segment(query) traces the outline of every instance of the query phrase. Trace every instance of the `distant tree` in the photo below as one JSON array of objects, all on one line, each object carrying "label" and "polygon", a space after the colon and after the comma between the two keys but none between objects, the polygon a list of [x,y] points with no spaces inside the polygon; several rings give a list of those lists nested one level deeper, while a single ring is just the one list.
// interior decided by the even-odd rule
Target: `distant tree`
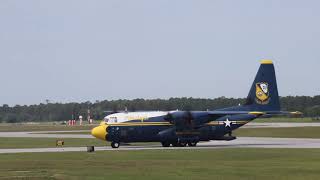
[{"label": "distant tree", "polygon": [[[144,99],[122,100],[124,99],[110,101],[106,100],[102,101],[97,101],[94,103],[89,102],[77,103],[50,103],[50,101],[46,101],[46,105],[42,103],[38,105],[22,106],[19,105],[12,107],[6,104],[0,106],[0,122],[21,122],[36,121],[40,122],[47,121],[62,121],[71,119],[73,114],[76,119],[80,115],[86,115],[88,107],[91,109],[92,115],[95,119],[102,119],[105,115],[104,111],[124,111],[126,106],[129,111],[139,111],[162,110],[166,111],[179,109],[180,110],[212,110],[232,106],[236,106],[245,102],[245,98],[233,98],[221,97],[213,99],[189,98],[186,97],[182,98],[158,99],[152,99],[148,100]],[[281,97],[280,100],[282,110],[293,111],[301,111],[306,116],[314,117],[315,116],[320,116],[320,96],[308,97],[310,96],[288,96],[286,97]]]},{"label": "distant tree", "polygon": [[6,115],[4,119],[5,122],[10,123],[15,123],[19,122],[16,114],[10,113]]}]

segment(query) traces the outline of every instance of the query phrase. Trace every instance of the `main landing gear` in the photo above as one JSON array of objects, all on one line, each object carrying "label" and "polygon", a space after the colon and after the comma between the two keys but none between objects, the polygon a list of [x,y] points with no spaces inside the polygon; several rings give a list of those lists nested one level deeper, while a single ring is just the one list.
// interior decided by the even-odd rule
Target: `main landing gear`
[{"label": "main landing gear", "polygon": [[170,147],[171,143],[170,145],[170,142],[161,142],[162,146],[165,147]]},{"label": "main landing gear", "polygon": [[[174,147],[186,147],[188,145],[190,147],[195,147],[197,144],[197,142],[187,142],[189,143],[183,142],[176,142],[172,143],[168,142],[161,142],[162,146],[165,147],[170,147],[171,144]],[[120,144],[119,142],[111,142],[111,147],[114,148],[119,148]]]},{"label": "main landing gear", "polygon": [[197,142],[190,142],[189,141],[188,146],[193,147],[195,147],[197,144]]},{"label": "main landing gear", "polygon": [[190,147],[195,147],[197,144],[197,142],[187,142],[189,143],[183,142],[176,142],[172,143],[168,142],[161,142],[162,146],[165,147],[170,147],[171,144],[173,147],[186,147],[188,145]]}]

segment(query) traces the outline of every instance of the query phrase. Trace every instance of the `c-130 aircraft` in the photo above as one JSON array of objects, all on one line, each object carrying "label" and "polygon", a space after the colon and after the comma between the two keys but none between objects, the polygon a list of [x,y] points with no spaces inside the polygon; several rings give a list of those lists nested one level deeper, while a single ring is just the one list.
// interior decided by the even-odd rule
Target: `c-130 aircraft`
[{"label": "c-130 aircraft", "polygon": [[120,143],[143,142],[161,142],[163,147],[168,147],[171,145],[177,147],[183,147],[187,145],[191,147],[196,146],[199,141],[221,140],[230,141],[237,138],[231,135],[234,130],[261,116],[271,116],[276,115],[287,114],[289,113],[280,111],[280,105],[274,66],[272,60],[262,60],[258,71],[246,100],[245,104],[237,106],[209,111],[169,111],[135,112],[124,112],[107,115],[99,126],[94,128],[91,133],[95,137],[104,141],[110,141],[112,148],[118,148]]}]

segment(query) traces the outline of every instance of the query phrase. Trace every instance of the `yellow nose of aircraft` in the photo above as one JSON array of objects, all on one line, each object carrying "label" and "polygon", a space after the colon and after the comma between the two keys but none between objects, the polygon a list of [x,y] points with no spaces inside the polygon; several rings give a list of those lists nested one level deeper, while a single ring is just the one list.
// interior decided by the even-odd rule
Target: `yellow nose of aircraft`
[{"label": "yellow nose of aircraft", "polygon": [[107,130],[106,131],[107,126],[103,125],[101,125],[92,129],[91,134],[95,137],[102,140],[106,140]]}]

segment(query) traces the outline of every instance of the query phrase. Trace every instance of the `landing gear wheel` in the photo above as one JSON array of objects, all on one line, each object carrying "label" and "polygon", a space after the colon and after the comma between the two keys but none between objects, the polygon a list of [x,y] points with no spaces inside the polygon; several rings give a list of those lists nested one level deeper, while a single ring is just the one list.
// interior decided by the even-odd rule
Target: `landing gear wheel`
[{"label": "landing gear wheel", "polygon": [[186,147],[187,143],[183,142],[180,142],[179,145],[181,147]]},{"label": "landing gear wheel", "polygon": [[179,144],[176,142],[175,142],[171,144],[173,145],[171,146],[175,147],[179,147]]},{"label": "landing gear wheel", "polygon": [[120,144],[119,142],[112,142],[111,145],[112,148],[119,148]]},{"label": "landing gear wheel", "polygon": [[189,142],[188,145],[190,147],[195,147],[197,144],[197,142]]},{"label": "landing gear wheel", "polygon": [[161,142],[162,146],[165,147],[170,147],[170,143],[168,142]]}]

